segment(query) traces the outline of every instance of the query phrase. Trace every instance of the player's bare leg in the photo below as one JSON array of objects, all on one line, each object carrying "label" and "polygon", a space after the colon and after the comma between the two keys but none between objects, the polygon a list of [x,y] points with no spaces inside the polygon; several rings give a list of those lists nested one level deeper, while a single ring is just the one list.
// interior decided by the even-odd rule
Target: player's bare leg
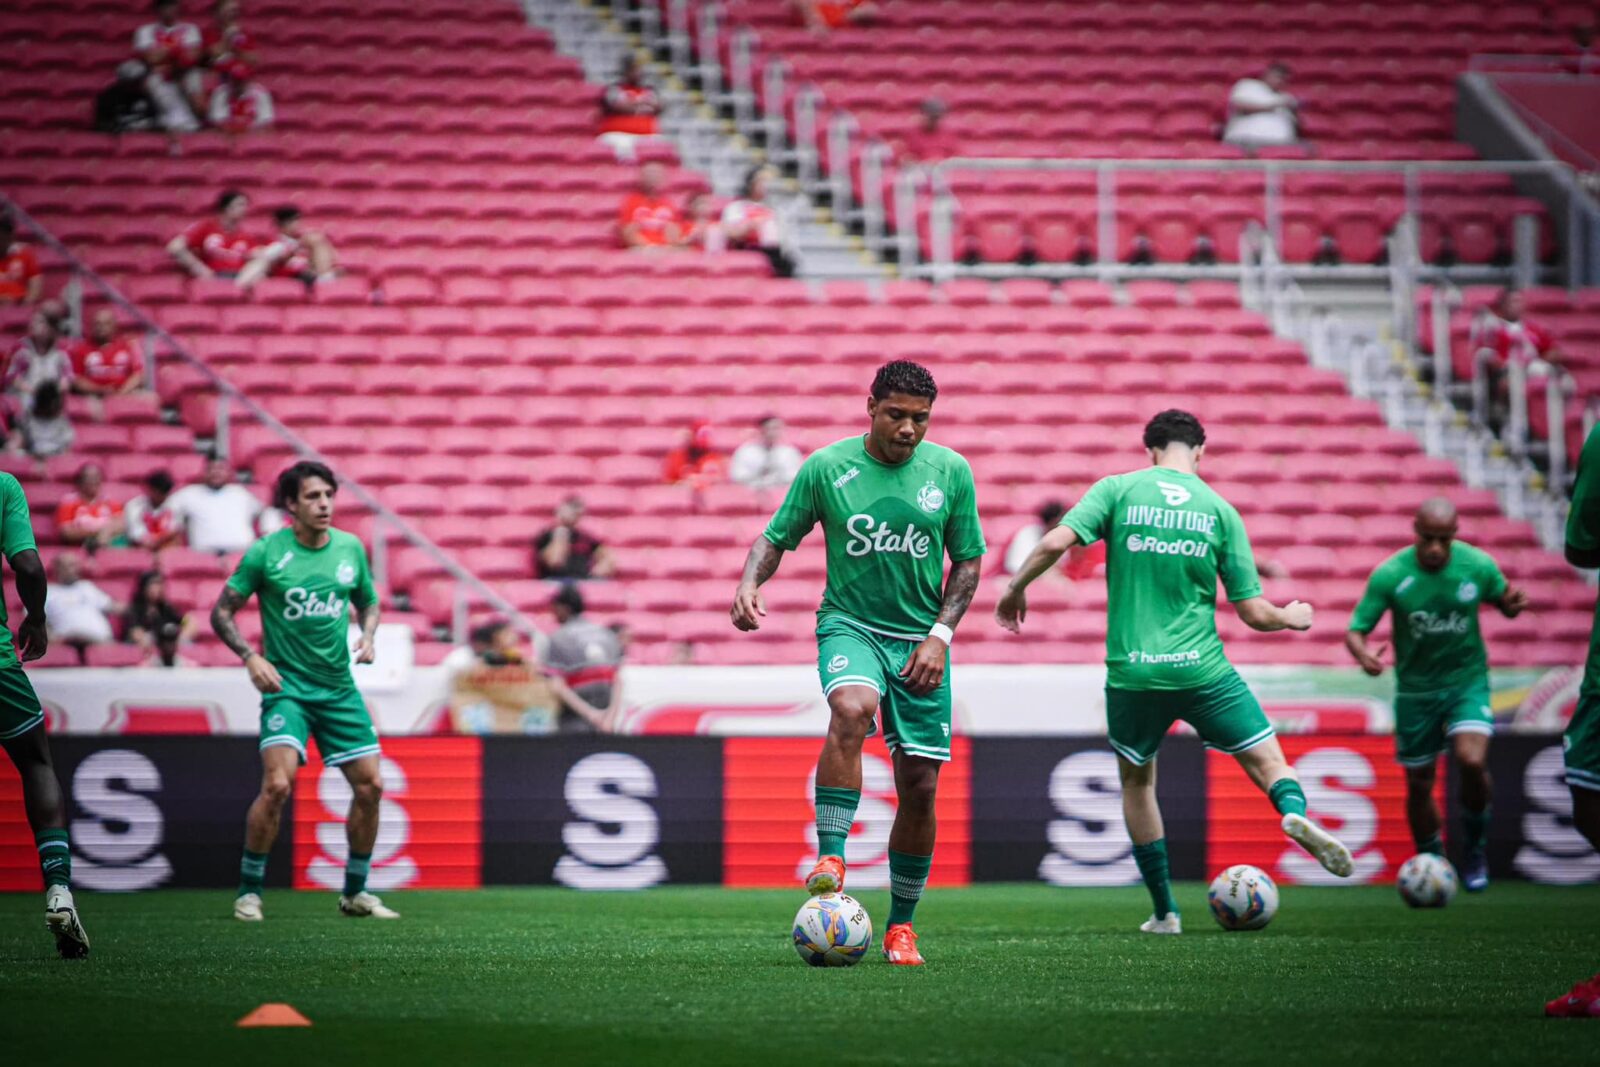
[{"label": "player's bare leg", "polygon": [[1152,899],[1153,915],[1140,926],[1142,932],[1161,934],[1178,934],[1182,932],[1181,917],[1172,893],[1169,862],[1164,839],[1164,824],[1156,797],[1156,763],[1154,759],[1142,765],[1134,763],[1119,754],[1118,763],[1125,823],[1134,847],[1135,860]]},{"label": "player's bare leg", "polygon": [[806,890],[812,896],[843,891],[846,870],[844,850],[859,799],[862,781],[861,754],[864,743],[878,709],[879,695],[874,687],[862,685],[842,685],[828,694],[830,724],[818,762],[815,780],[819,860],[806,880]]},{"label": "player's bare leg", "polygon": [[1443,855],[1442,819],[1434,794],[1436,783],[1436,765],[1431,763],[1425,766],[1406,767],[1406,811],[1408,823],[1417,851]]},{"label": "player's bare leg", "polygon": [[1265,741],[1236,754],[1236,759],[1258,787],[1264,791],[1282,816],[1281,826],[1284,833],[1308,852],[1329,872],[1339,877],[1349,877],[1355,867],[1350,851],[1342,842],[1307,817],[1307,802],[1297,777],[1285,758],[1276,737],[1268,737]]},{"label": "player's bare leg", "polygon": [[65,959],[81,959],[89,954],[89,942],[77,913],[70,887],[71,856],[64,798],[51,758],[45,729],[42,724],[18,736],[0,743],[16,769],[22,784],[25,815],[37,841],[42,873],[46,883],[46,923],[55,940],[58,953]]},{"label": "player's bare leg", "polygon": [[941,762],[896,750],[893,755],[898,807],[888,842],[891,878],[891,909],[883,941],[883,953],[891,963],[899,965],[922,965],[924,961],[916,945],[916,935],[912,927],[913,916],[927,879],[936,838],[937,821],[935,803]]},{"label": "player's bare leg", "polygon": [[400,914],[383,905],[378,897],[366,890],[365,884],[378,831],[383,789],[380,758],[375,755],[348,762],[340,767],[352,789],[352,799],[346,822],[346,831],[349,852],[344,887],[339,900],[340,912],[351,917],[370,917],[384,919],[398,919]]},{"label": "player's bare leg", "polygon": [[291,794],[300,759],[299,750],[289,745],[273,745],[261,750],[262,774],[259,790],[247,813],[245,853],[241,866],[241,882],[234,906],[234,917],[242,921],[261,921],[263,917],[262,896],[266,859],[278,835],[283,811]]},{"label": "player's bare leg", "polygon": [[1487,733],[1459,732],[1452,736],[1462,810],[1465,847],[1461,856],[1462,865],[1461,876],[1463,888],[1470,892],[1480,892],[1487,888],[1489,880],[1486,853],[1487,833],[1492,795],[1492,784],[1487,766],[1490,737]]}]

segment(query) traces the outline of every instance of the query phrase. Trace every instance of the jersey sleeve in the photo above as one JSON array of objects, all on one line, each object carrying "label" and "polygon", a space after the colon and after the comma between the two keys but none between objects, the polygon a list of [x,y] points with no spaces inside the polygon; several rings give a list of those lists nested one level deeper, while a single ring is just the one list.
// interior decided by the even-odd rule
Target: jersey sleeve
[{"label": "jersey sleeve", "polygon": [[264,577],[265,540],[258,540],[250,546],[226,583],[226,587],[247,599],[259,591]]},{"label": "jersey sleeve", "polygon": [[1565,539],[1568,548],[1581,552],[1592,552],[1600,548],[1600,426],[1590,432],[1580,455],[1566,528]]},{"label": "jersey sleeve", "polygon": [[1108,535],[1114,510],[1117,486],[1115,475],[1096,482],[1084,496],[1061,519],[1060,524],[1073,530],[1082,544],[1092,544]]},{"label": "jersey sleeve", "polygon": [[0,478],[0,549],[8,560],[13,559],[22,552],[35,549],[36,544],[31,525],[28,503],[20,484],[12,477]]},{"label": "jersey sleeve", "polygon": [[970,465],[962,461],[955,481],[953,498],[945,535],[947,553],[952,561],[963,561],[983,556],[988,551],[977,506],[975,485]]},{"label": "jersey sleeve", "polygon": [[807,460],[790,484],[784,500],[769,522],[763,535],[773,545],[785,551],[794,551],[819,520],[819,515],[815,489],[817,464]]},{"label": "jersey sleeve", "polygon": [[351,602],[359,609],[363,609],[378,601],[367,552],[358,542],[356,546],[358,562],[356,583],[351,593]]},{"label": "jersey sleeve", "polygon": [[1262,588],[1249,538],[1239,513],[1231,506],[1226,506],[1220,514],[1220,525],[1223,536],[1219,549],[1219,574],[1228,594],[1229,602],[1237,602],[1261,595]]},{"label": "jersey sleeve", "polygon": [[1374,630],[1390,605],[1393,583],[1388,567],[1380,566],[1370,575],[1362,596],[1354,610],[1347,629],[1362,634],[1369,634]]},{"label": "jersey sleeve", "polygon": [[1479,582],[1482,593],[1482,601],[1496,604],[1507,592],[1508,582],[1495,559],[1487,553],[1480,553],[1481,563]]}]

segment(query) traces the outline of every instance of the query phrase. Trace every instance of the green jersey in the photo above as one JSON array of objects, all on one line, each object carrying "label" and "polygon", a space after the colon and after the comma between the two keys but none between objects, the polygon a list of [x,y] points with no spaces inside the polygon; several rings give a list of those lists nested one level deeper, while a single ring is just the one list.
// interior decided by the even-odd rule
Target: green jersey
[{"label": "green jersey", "polygon": [[1411,694],[1429,693],[1485,681],[1488,668],[1486,651],[1479,624],[1479,604],[1499,602],[1507,590],[1507,581],[1490,555],[1460,540],[1454,541],[1447,563],[1437,572],[1426,571],[1418,562],[1414,545],[1393,554],[1375,569],[1347,627],[1364,635],[1373,631],[1386,610],[1393,613],[1396,685],[1397,692]]},{"label": "green jersey", "polygon": [[1107,543],[1108,624],[1107,629],[1108,687],[1135,690],[1179,690],[1206,686],[1231,670],[1214,623],[1219,573],[1232,602],[1260,595],[1261,587],[1249,540],[1238,512],[1196,475],[1167,468],[1154,467],[1101,479],[1061,520],[1087,545],[1103,538]]},{"label": "green jersey", "polygon": [[[29,507],[21,486],[12,474],[0,472],[0,550],[9,562],[22,552],[35,549],[36,545],[30,521]],[[0,667],[14,667],[19,665],[8,620],[4,597],[0,597]]]},{"label": "green jersey", "polygon": [[299,542],[289,527],[256,541],[246,552],[226,586],[247,599],[252,594],[259,596],[265,656],[282,674],[325,689],[346,689],[354,687],[348,631],[350,604],[363,608],[377,600],[366,554],[358,538],[341,530],[330,530],[327,544],[312,550]]},{"label": "green jersey", "polygon": [[986,553],[968,461],[953,450],[924,441],[905,463],[886,465],[868,453],[864,437],[851,437],[819,450],[806,459],[765,531],[766,539],[782,550],[793,551],[819,521],[826,539],[827,583],[817,617],[842,615],[874,633],[921,641],[936,620],[941,606],[945,553],[955,562],[975,558]]},{"label": "green jersey", "polygon": [[[1579,552],[1590,553],[1600,550],[1600,426],[1588,435],[1580,455],[1566,528],[1565,541],[1568,548]],[[1600,602],[1597,602],[1595,623],[1591,629],[1590,644],[1580,695],[1587,697],[1600,693]]]}]

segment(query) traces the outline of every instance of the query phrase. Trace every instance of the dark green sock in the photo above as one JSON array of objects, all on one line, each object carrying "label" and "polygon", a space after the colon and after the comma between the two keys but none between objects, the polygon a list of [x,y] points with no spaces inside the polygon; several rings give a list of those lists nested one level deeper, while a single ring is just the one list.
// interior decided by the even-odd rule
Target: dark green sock
[{"label": "dark green sock", "polygon": [[1492,809],[1487,804],[1481,812],[1463,811],[1466,850],[1468,854],[1482,851],[1487,844],[1488,828]]},{"label": "dark green sock", "polygon": [[1308,810],[1307,799],[1299,782],[1293,778],[1280,778],[1269,787],[1268,795],[1275,808],[1282,815],[1293,814],[1305,817]]},{"label": "dark green sock", "polygon": [[1415,842],[1418,853],[1427,853],[1444,856],[1444,844],[1440,834],[1436,833],[1427,839]]},{"label": "dark green sock", "polygon": [[359,854],[351,852],[347,861],[342,895],[346,897],[354,897],[365,890],[366,882],[370,868],[371,854]]},{"label": "dark green sock", "polygon": [[268,855],[245,849],[241,863],[241,877],[238,895],[254,894],[261,895],[263,890],[265,872]]},{"label": "dark green sock", "polygon": [[931,866],[932,856],[901,853],[892,849],[888,852],[890,872],[891,908],[887,923],[888,926],[912,922],[914,913],[927,880]]},{"label": "dark green sock", "polygon": [[1152,899],[1154,914],[1157,918],[1179,913],[1171,888],[1168,855],[1164,838],[1144,845],[1134,845],[1133,853],[1138,868]]},{"label": "dark green sock", "polygon": [[42,874],[46,886],[58,885],[70,887],[71,875],[71,855],[68,832],[65,828],[40,831],[35,837]]},{"label": "dark green sock", "polygon": [[816,821],[819,857],[834,856],[844,859],[845,844],[853,825],[855,814],[860,798],[860,790],[834,787],[817,786],[815,790]]}]

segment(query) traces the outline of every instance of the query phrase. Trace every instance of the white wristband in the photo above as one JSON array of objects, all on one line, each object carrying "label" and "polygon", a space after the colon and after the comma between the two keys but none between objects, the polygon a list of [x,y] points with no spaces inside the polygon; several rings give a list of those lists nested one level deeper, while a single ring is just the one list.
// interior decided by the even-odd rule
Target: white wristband
[{"label": "white wristband", "polygon": [[953,630],[948,626],[942,623],[935,623],[931,628],[928,636],[940,638],[947,646],[953,644]]}]

